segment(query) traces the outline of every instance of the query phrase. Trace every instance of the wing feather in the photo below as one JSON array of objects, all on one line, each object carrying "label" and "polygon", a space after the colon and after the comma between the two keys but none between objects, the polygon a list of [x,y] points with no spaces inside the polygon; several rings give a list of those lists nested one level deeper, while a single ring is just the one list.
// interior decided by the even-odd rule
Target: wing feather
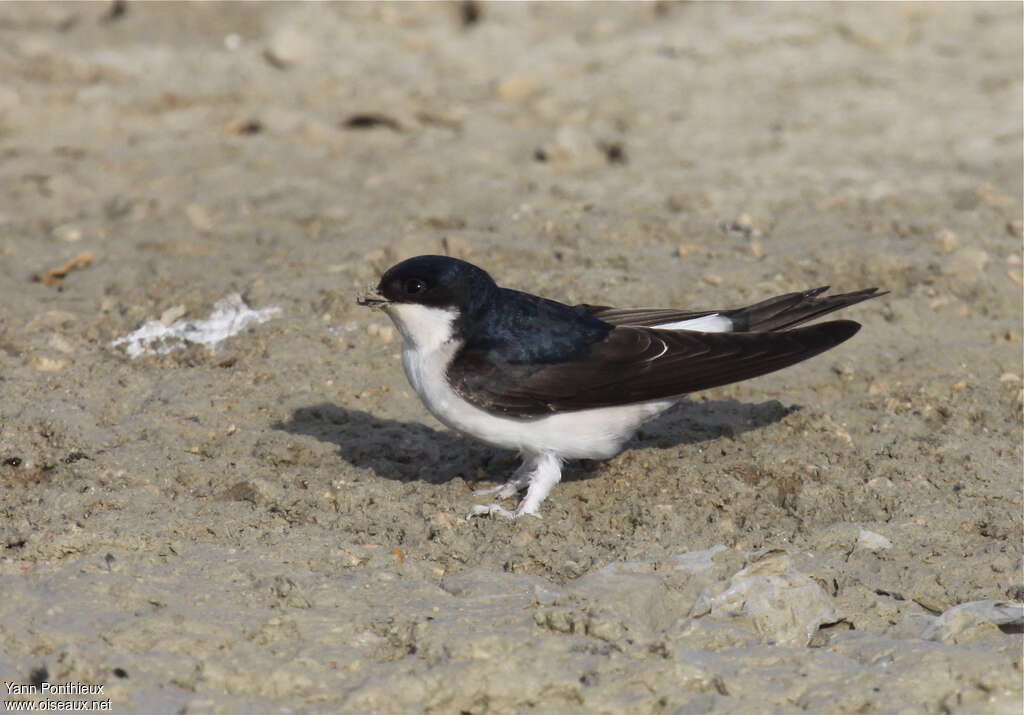
[{"label": "wing feather", "polygon": [[635,327],[616,327],[583,357],[572,361],[549,364],[494,362],[487,350],[461,350],[448,368],[448,378],[454,390],[467,401],[485,410],[522,418],[536,418],[555,411],[572,411],[658,400],[706,389],[773,372],[823,352],[849,338],[861,327],[853,321],[835,321],[792,330],[766,333],[708,333]]}]

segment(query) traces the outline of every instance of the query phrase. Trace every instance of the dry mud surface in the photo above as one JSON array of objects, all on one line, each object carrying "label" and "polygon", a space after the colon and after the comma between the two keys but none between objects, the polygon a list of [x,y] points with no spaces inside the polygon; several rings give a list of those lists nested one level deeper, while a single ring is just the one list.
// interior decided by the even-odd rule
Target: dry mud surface
[{"label": "dry mud surface", "polygon": [[[380,5],[65,5],[2,3],[0,24],[0,680],[102,683],[115,711],[156,712],[1021,712],[1021,6],[1017,4],[748,5],[744,4],[483,5],[475,15],[454,4]],[[356,291],[399,257],[442,251],[485,265],[501,283],[571,302],[728,308],[819,284],[849,290],[878,285],[892,294],[843,312],[865,328],[845,346],[782,373],[700,394],[644,429],[626,452],[607,463],[574,465],[535,519],[463,521],[475,488],[505,478],[515,458],[452,434],[429,418],[400,373],[398,339],[384,316],[355,306]],[[117,341],[152,320],[185,328],[237,293],[252,310],[280,309],[213,348],[197,344],[133,357]]]}]

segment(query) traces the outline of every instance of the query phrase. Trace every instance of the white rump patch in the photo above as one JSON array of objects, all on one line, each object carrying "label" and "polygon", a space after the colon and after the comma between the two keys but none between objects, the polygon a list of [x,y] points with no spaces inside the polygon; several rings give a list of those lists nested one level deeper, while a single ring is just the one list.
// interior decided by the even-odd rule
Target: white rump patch
[{"label": "white rump patch", "polygon": [[151,350],[161,355],[183,347],[187,343],[196,343],[213,348],[222,341],[240,332],[250,325],[265,322],[282,311],[277,306],[253,311],[238,294],[231,294],[216,303],[208,319],[190,321],[178,320],[168,325],[159,320],[149,320],[135,331],[112,342],[110,346],[124,345],[129,356],[135,358]]},{"label": "white rump patch", "polygon": [[732,320],[718,314],[714,314],[697,318],[652,326],[659,329],[680,330],[687,330],[699,332],[730,332],[733,328],[733,324]]}]

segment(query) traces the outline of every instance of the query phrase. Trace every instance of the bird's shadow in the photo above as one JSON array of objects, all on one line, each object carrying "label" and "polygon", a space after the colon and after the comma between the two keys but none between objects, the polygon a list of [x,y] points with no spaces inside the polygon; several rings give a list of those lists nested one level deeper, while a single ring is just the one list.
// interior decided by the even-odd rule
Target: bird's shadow
[{"label": "bird's shadow", "polygon": [[[460,476],[468,480],[505,481],[518,463],[515,452],[490,447],[450,431],[435,429],[418,422],[405,422],[377,417],[367,412],[326,403],[296,409],[288,421],[275,423],[272,428],[296,435],[306,435],[338,446],[340,458],[359,468],[368,468],[381,477],[402,482],[418,480],[440,483]],[[641,427],[625,449],[667,448],[710,441],[723,436],[733,438],[741,434],[779,421],[801,407],[787,407],[775,400],[752,404],[729,400],[682,402]],[[587,478],[599,463],[575,461],[566,467],[565,479]]]}]

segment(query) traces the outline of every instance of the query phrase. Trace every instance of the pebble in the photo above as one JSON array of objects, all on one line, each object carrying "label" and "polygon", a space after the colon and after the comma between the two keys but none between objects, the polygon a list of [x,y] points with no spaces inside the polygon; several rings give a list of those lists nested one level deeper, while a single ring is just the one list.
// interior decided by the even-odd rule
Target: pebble
[{"label": "pebble", "polygon": [[40,372],[48,372],[52,373],[59,372],[66,368],[70,364],[69,360],[62,358],[58,358],[46,356],[34,356],[30,362],[31,366],[36,370]]},{"label": "pebble", "polygon": [[985,636],[990,632],[992,636],[999,637],[998,626],[1006,626],[1019,628],[1024,625],[1024,604],[993,600],[983,600],[960,604],[947,610],[920,634],[923,639],[950,643],[969,642]]},{"label": "pebble", "polygon": [[80,240],[84,237],[84,232],[82,228],[73,224],[63,224],[54,228],[51,232],[53,238],[67,242],[75,242]]},{"label": "pebble", "polygon": [[1008,233],[1015,238],[1020,238],[1024,237],[1024,221],[1017,219],[1008,222],[1006,228]]},{"label": "pebble", "polygon": [[76,351],[69,341],[59,334],[51,334],[48,340],[48,346],[57,351],[68,355],[72,354]]},{"label": "pebble", "polygon": [[26,324],[25,329],[30,332],[49,327],[69,327],[74,324],[77,320],[76,316],[72,313],[60,310],[52,310],[40,314],[36,316]]},{"label": "pebble", "polygon": [[706,614],[719,619],[728,620],[744,617],[750,620],[755,630],[768,642],[787,647],[805,647],[822,624],[836,621],[837,617],[831,598],[813,578],[797,571],[788,555],[768,553],[732,576],[726,589],[715,595],[714,589],[703,592],[693,607],[690,617],[699,617]]},{"label": "pebble", "polygon": [[883,535],[863,529],[860,529],[857,540],[857,547],[867,551],[874,551],[891,549],[893,545],[891,541]]},{"label": "pebble", "polygon": [[208,211],[201,204],[193,203],[185,207],[185,212],[190,222],[196,230],[203,231],[211,231],[215,225],[213,220]]},{"label": "pebble", "polygon": [[370,323],[366,329],[368,334],[379,339],[383,342],[387,343],[393,340],[395,336],[395,331],[393,326],[389,325],[383,325],[376,323]]},{"label": "pebble", "polygon": [[754,221],[750,214],[744,213],[731,221],[723,221],[719,223],[719,229],[725,233],[739,234],[749,238],[757,238],[762,235],[762,231],[754,226]]},{"label": "pebble", "polygon": [[316,44],[308,35],[293,27],[286,27],[274,34],[264,52],[264,58],[271,64],[280,69],[285,69],[291,66],[309,61],[315,57],[317,50]]},{"label": "pebble", "polygon": [[267,481],[260,479],[254,479],[241,481],[222,491],[218,496],[218,500],[229,501],[246,501],[258,506],[274,502],[275,490]]},{"label": "pebble", "polygon": [[959,239],[955,233],[948,229],[941,229],[935,233],[934,238],[940,250],[944,253],[950,253],[957,249],[959,245]]},{"label": "pebble", "polygon": [[519,74],[507,78],[498,83],[495,89],[495,93],[501,100],[516,102],[524,100],[537,93],[540,88],[540,82],[536,76],[529,74]]},{"label": "pebble", "polygon": [[172,325],[176,321],[185,315],[187,311],[184,305],[178,305],[167,309],[162,313],[159,320],[163,325],[168,326]]}]

